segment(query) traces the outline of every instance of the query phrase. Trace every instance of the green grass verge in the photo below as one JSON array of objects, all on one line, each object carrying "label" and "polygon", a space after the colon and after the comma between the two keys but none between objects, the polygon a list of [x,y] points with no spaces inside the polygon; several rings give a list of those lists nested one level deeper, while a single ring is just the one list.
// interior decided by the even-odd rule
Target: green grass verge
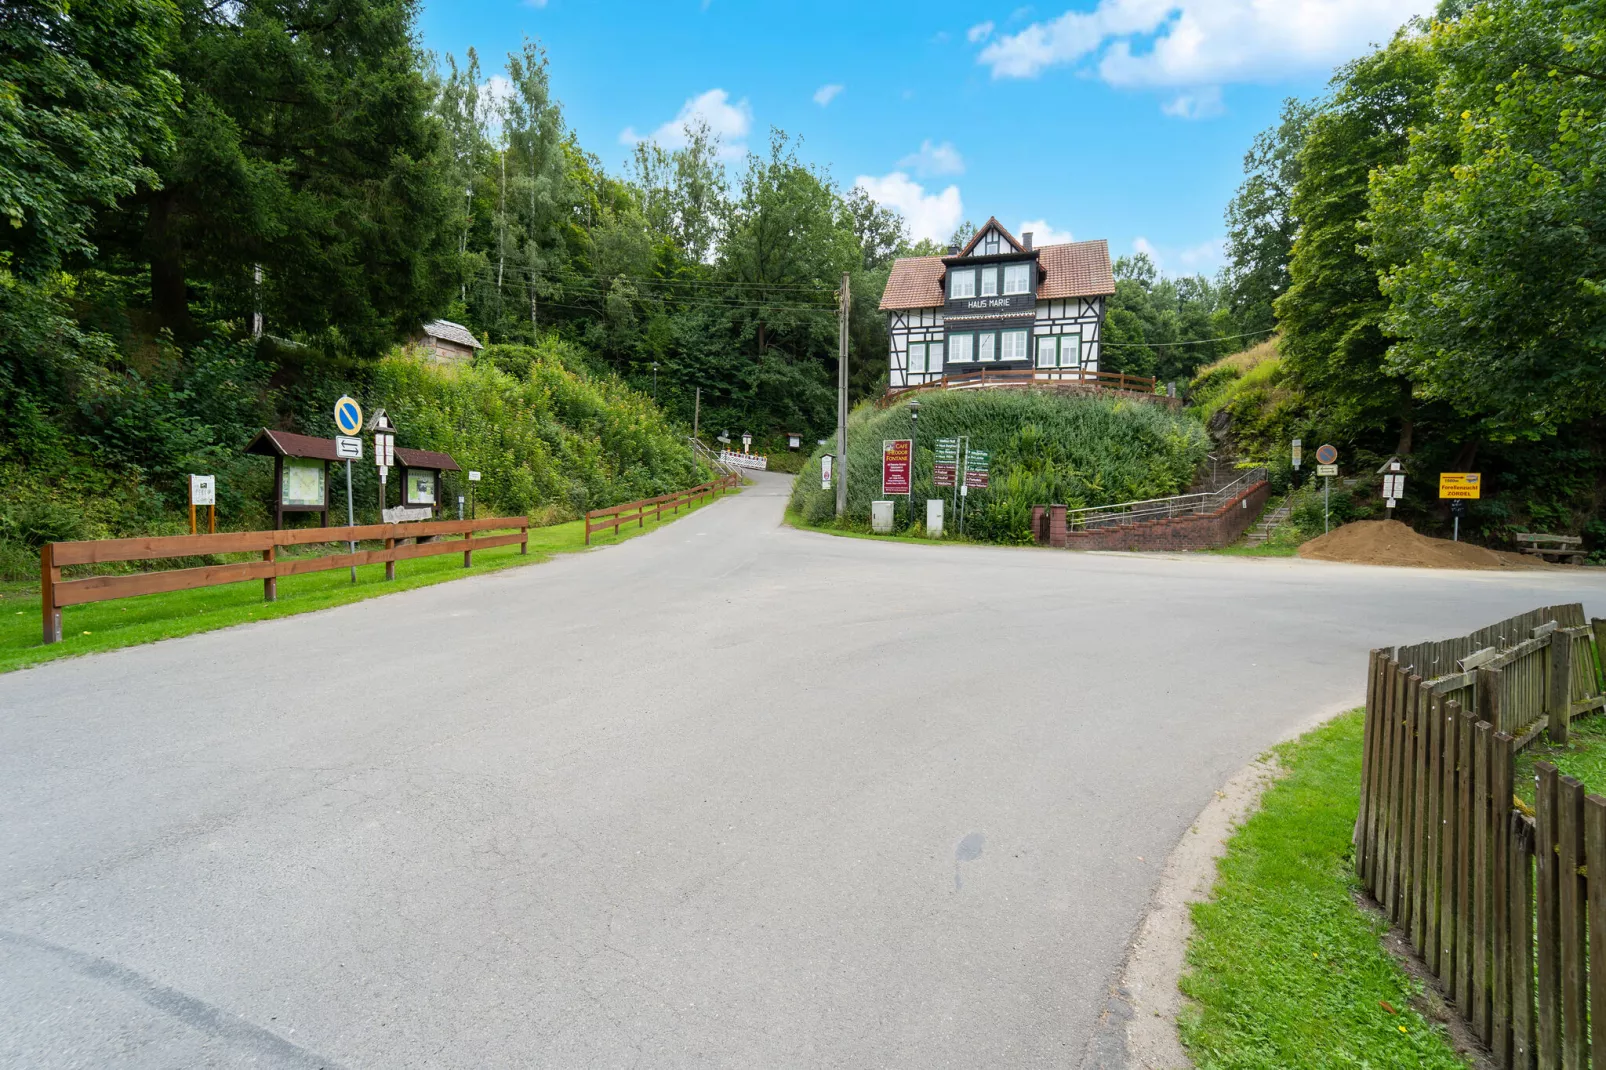
[{"label": "green grass verge", "polygon": [[[553,555],[585,551],[583,520],[530,530],[529,555],[520,555],[517,545],[475,551],[472,568],[464,569],[458,553],[398,562],[396,581],[385,582],[383,564],[359,567],[354,585],[346,568],[279,579],[277,601],[263,603],[261,582],[256,580],[213,587],[73,606],[63,610],[63,641],[49,645],[41,643],[41,610],[37,585],[7,584],[0,588],[0,673],[60,658],[103,651],[212,630],[246,622],[278,618],[550,559]],[[640,535],[678,519],[667,513],[661,522],[648,519],[644,527],[625,526],[616,537],[612,532],[593,533],[591,547],[607,546]],[[719,499],[715,498],[680,512],[682,517]]]},{"label": "green grass verge", "polygon": [[1420,989],[1380,943],[1384,924],[1356,907],[1351,844],[1361,766],[1362,716],[1358,710],[1275,749],[1286,775],[1265,790],[1259,810],[1234,834],[1220,863],[1212,901],[1192,907],[1194,928],[1181,989],[1193,1001],[1180,1022],[1182,1040],[1200,1069],[1303,1067],[1465,1067],[1442,1030],[1411,1006]]},{"label": "green grass verge", "polygon": [[834,523],[822,524],[810,524],[804,519],[800,510],[794,506],[789,505],[783,515],[783,523],[800,530],[848,538],[909,543],[931,546],[954,545],[994,546],[999,544],[982,542],[946,533],[940,538],[932,538],[920,533],[924,523],[885,535],[873,533],[866,528],[854,526],[838,526]]},{"label": "green grass verge", "polygon": [[1519,798],[1531,806],[1535,796],[1534,765],[1541,761],[1552,763],[1562,775],[1570,776],[1582,782],[1588,791],[1597,794],[1606,792],[1606,716],[1595,715],[1578,718],[1570,724],[1568,743],[1563,746],[1552,745],[1547,731],[1515,757],[1514,789]]}]

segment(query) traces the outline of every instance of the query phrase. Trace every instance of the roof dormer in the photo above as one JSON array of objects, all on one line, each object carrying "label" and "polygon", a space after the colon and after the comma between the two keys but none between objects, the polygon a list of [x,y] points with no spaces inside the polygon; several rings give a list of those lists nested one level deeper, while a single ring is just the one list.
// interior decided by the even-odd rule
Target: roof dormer
[{"label": "roof dormer", "polygon": [[990,217],[971,239],[958,253],[959,257],[980,256],[990,256],[1027,253],[1031,251],[1004,228],[995,217]]}]

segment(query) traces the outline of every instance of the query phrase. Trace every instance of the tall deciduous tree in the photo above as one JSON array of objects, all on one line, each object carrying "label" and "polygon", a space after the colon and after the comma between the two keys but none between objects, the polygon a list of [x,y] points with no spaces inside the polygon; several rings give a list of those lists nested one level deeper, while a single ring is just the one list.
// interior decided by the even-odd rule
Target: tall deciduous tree
[{"label": "tall deciduous tree", "polygon": [[1288,265],[1298,224],[1289,206],[1299,179],[1299,157],[1314,106],[1291,97],[1284,102],[1278,123],[1259,134],[1244,158],[1245,178],[1227,207],[1227,301],[1240,332],[1267,331],[1275,325],[1274,300],[1288,289]]},{"label": "tall deciduous tree", "polygon": [[1405,157],[1411,128],[1428,117],[1438,66],[1423,34],[1408,28],[1383,49],[1339,69],[1332,96],[1311,119],[1298,162],[1299,180],[1290,205],[1300,224],[1290,263],[1290,287],[1275,303],[1284,359],[1325,419],[1358,432],[1399,424],[1398,453],[1410,453],[1412,431],[1411,380],[1384,363],[1389,344],[1381,325],[1388,306],[1366,247],[1369,238],[1365,228],[1369,176],[1374,169],[1399,163]]},{"label": "tall deciduous tree", "polygon": [[71,5],[64,0],[9,0],[0,11],[0,211],[9,225],[0,227],[0,255],[10,269],[32,279],[54,270],[66,254],[93,256],[94,250],[86,236],[96,210],[113,207],[118,199],[157,185],[157,176],[146,160],[171,143],[169,124],[177,112],[179,85],[159,62],[178,20],[167,0],[91,0]]},{"label": "tall deciduous tree", "polygon": [[1382,323],[1398,340],[1391,353],[1392,369],[1415,380],[1424,396],[1443,400],[1490,439],[1539,438],[1569,421],[1596,417],[1606,410],[1606,108],[1606,12],[1598,5],[1555,0],[1514,0],[1474,7],[1457,21],[1436,23],[1431,45],[1444,64],[1433,116],[1413,139],[1407,159],[1374,177],[1372,208],[1376,254],[1391,305]]}]

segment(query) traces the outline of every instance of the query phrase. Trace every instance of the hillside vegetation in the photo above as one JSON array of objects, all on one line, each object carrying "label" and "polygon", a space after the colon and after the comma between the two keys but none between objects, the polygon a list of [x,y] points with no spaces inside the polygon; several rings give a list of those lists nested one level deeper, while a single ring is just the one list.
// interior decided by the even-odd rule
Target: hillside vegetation
[{"label": "hillside vegetation", "polygon": [[[1059,395],[1044,391],[977,390],[921,393],[915,464],[914,499],[923,518],[924,499],[948,496],[950,490],[932,485],[933,446],[938,438],[968,435],[971,447],[991,451],[991,487],[971,494],[967,508],[966,535],[983,541],[1029,543],[1031,506],[1055,502],[1075,508],[1177,494],[1186,488],[1208,451],[1208,438],[1197,421],[1158,405],[1137,401]],[[846,526],[867,527],[871,500],[880,498],[882,440],[912,437],[908,405],[899,403],[882,410],[863,404],[850,415],[848,434],[849,497]],[[792,504],[806,523],[834,523],[835,491],[820,488],[820,457],[835,450],[834,436],[810,458],[794,486]]]},{"label": "hillside vegetation", "polygon": [[[579,349],[550,337],[537,346],[490,346],[473,366],[436,366],[399,351],[368,367],[352,368],[338,378],[310,378],[285,391],[269,388],[269,371],[275,361],[247,343],[199,348],[174,379],[114,375],[103,370],[68,396],[78,404],[32,413],[34,418],[0,439],[0,476],[14,492],[0,511],[0,576],[13,580],[36,578],[41,541],[187,532],[187,474],[210,471],[218,476],[219,524],[222,529],[253,529],[270,525],[272,461],[240,452],[255,432],[265,425],[331,436],[333,400],[345,392],[357,397],[369,413],[383,406],[399,429],[398,445],[449,452],[463,468],[484,473],[475,491],[480,515],[530,514],[539,524],[567,520],[593,508],[689,486],[710,477],[693,459],[686,440],[651,401],[608,374],[589,370]],[[354,468],[354,506],[358,522],[378,520],[377,476],[370,455]],[[345,513],[345,482],[337,473],[329,488],[334,517]],[[465,479],[447,474],[447,502],[470,492]]]},{"label": "hillside vegetation", "polygon": [[1584,534],[1587,548],[1606,559],[1606,373],[1601,341],[1606,335],[1606,186],[1600,182],[1601,115],[1606,112],[1606,7],[1563,0],[1440,3],[1434,18],[1410,21],[1387,43],[1336,70],[1326,93],[1311,101],[1288,100],[1279,121],[1261,134],[1245,156],[1245,178],[1227,211],[1227,289],[1242,330],[1277,330],[1277,345],[1199,368],[1191,392],[1194,409],[1243,456],[1287,472],[1289,438],[1338,446],[1341,474],[1352,479],[1362,515],[1375,504],[1377,469],[1393,455],[1402,459],[1408,479],[1399,517],[1422,531],[1449,534],[1450,511],[1436,496],[1439,472],[1482,472],[1483,495],[1460,526],[1463,539],[1509,548],[1517,531]]}]

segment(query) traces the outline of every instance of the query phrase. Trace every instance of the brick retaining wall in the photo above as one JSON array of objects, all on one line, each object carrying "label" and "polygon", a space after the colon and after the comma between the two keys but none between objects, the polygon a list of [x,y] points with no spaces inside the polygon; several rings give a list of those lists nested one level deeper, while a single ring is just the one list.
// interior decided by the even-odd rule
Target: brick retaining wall
[{"label": "brick retaining wall", "polygon": [[1227,546],[1236,541],[1259,516],[1270,493],[1269,483],[1262,481],[1251,486],[1213,513],[1150,521],[1132,525],[1080,531],[1064,531],[1063,506],[1059,511],[1059,524],[1042,524],[1034,507],[1034,529],[1039,533],[1039,541],[1080,550],[1168,551],[1213,549]]}]

